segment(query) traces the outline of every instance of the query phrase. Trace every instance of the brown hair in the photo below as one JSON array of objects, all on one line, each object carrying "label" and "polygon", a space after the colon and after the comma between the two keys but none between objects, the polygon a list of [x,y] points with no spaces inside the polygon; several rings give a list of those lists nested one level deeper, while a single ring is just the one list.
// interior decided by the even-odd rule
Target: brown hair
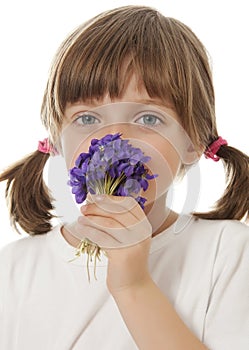
[{"label": "brown hair", "polygon": [[50,155],[38,152],[38,150],[17,162],[6,170],[0,175],[0,181],[7,180],[6,193],[10,215],[11,223],[18,233],[20,233],[17,223],[29,234],[40,234],[48,232],[51,228],[51,224],[50,222],[53,216],[50,212],[53,208],[49,191],[43,179],[43,170],[49,156]]},{"label": "brown hair", "polygon": [[[62,127],[64,110],[67,103],[82,100],[102,99],[107,92],[111,98],[121,96],[128,78],[132,73],[136,73],[145,87],[150,97],[160,98],[166,104],[171,103],[182,120],[182,124],[189,135],[196,149],[203,149],[218,138],[215,115],[215,100],[208,55],[203,45],[190,29],[178,20],[164,16],[154,9],[142,6],[125,6],[101,14],[79,27],[63,42],[54,59],[44,96],[41,112],[42,123],[48,130],[52,142],[59,144],[59,135]],[[18,163],[1,175],[0,180],[8,180],[7,195],[11,200],[11,213],[13,222],[17,222],[27,233],[42,233],[50,229],[49,223],[51,206],[48,192],[41,177],[45,156],[36,152],[27,159]],[[223,197],[216,203],[216,207],[209,213],[192,213],[197,217],[209,219],[235,219],[239,220],[248,215],[248,195],[249,185],[248,156],[231,146],[221,146],[218,155],[222,158],[227,176],[227,186]],[[37,182],[25,181],[24,173],[39,174]]]}]

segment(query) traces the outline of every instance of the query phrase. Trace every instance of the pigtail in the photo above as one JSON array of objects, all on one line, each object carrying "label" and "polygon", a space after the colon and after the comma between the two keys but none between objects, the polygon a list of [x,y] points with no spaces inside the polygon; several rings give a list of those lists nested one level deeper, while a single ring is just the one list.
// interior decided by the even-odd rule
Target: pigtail
[{"label": "pigtail", "polygon": [[248,219],[249,205],[249,157],[245,154],[237,149],[230,146],[224,146],[221,146],[217,154],[223,162],[226,174],[226,188],[221,198],[216,202],[213,210],[207,213],[193,213],[194,216],[205,219],[231,219],[240,220],[244,219],[245,221]]},{"label": "pigtail", "polygon": [[49,212],[54,208],[51,203],[52,199],[49,194],[49,190],[43,179],[43,169],[49,157],[49,155],[36,150],[36,151],[17,162],[12,165],[0,174],[0,181],[7,181],[5,195],[9,210],[11,224],[18,233],[21,233],[18,229],[17,224],[26,232],[32,235],[35,234],[42,234],[51,230],[52,226],[50,220],[55,216]]}]

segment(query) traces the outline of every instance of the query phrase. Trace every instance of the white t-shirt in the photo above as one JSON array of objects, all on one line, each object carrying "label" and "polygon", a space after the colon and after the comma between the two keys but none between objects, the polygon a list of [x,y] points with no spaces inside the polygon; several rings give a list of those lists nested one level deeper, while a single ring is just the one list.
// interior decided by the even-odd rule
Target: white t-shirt
[{"label": "white t-shirt", "polygon": [[[52,231],[46,234],[26,237],[9,244],[0,251],[0,349],[7,350],[128,350],[138,349],[129,333],[116,305],[105,284],[107,260],[104,255],[97,265],[97,281],[95,281],[91,270],[91,282],[88,282],[85,256],[69,262],[74,257],[75,249],[66,242],[60,231],[61,225],[57,225]],[[151,276],[170,301],[184,322],[210,350],[249,350],[249,227],[237,221],[227,220],[195,220],[190,216],[180,216],[177,222],[163,232],[152,239],[149,261]],[[90,271],[93,267],[91,263]]]}]

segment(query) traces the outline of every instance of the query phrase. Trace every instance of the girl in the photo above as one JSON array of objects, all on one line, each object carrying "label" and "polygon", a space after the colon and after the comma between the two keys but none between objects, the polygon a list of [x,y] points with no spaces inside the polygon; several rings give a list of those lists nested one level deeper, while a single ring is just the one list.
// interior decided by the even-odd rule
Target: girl
[{"label": "girl", "polygon": [[[223,350],[236,349],[245,350],[249,348],[249,227],[240,221],[248,216],[248,194],[249,190],[248,157],[218,136],[215,119],[213,86],[207,55],[202,44],[189,28],[177,20],[165,17],[153,9],[140,6],[127,6],[103,13],[77,28],[61,45],[53,62],[42,106],[42,121],[49,133],[49,141],[40,142],[36,151],[4,171],[0,176],[1,181],[7,180],[6,195],[8,199],[12,223],[17,230],[19,226],[30,235],[5,247],[0,253],[0,349],[45,349],[52,350],[87,349],[119,350],[143,349],[202,349]],[[144,196],[147,200],[144,211],[132,197],[94,196],[82,208],[78,221],[59,224],[52,227],[53,207],[48,188],[43,181],[43,168],[50,155],[61,153],[69,170],[79,153],[86,150],[92,138],[120,131],[124,138],[130,138],[152,157],[150,169],[160,175],[153,180]],[[165,205],[168,189],[175,178],[196,163],[203,153],[208,158],[224,163],[228,181],[224,194],[211,212],[179,215]],[[85,255],[70,262],[80,241],[86,237],[106,251],[97,264],[97,280],[88,281],[85,271]]]}]

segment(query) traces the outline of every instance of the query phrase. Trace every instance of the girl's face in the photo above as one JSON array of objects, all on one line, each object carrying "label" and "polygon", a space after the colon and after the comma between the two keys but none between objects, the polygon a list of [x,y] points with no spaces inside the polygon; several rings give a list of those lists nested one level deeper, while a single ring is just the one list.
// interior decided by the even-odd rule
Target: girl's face
[{"label": "girl's face", "polygon": [[158,174],[158,177],[149,181],[149,187],[147,191],[140,194],[147,199],[146,205],[153,202],[158,198],[167,192],[177,174],[179,169],[182,164],[190,165],[198,159],[197,155],[188,136],[182,127],[179,117],[171,106],[167,106],[157,99],[151,99],[143,86],[140,86],[134,74],[129,81],[122,97],[113,99],[107,96],[100,100],[96,100],[89,102],[68,103],[65,110],[64,122],[61,135],[61,152],[65,159],[67,168],[72,168],[79,154],[83,152],[87,152],[92,138],[100,138],[108,134],[121,133],[123,139],[129,139],[133,146],[141,148],[145,154],[152,158],[146,165],[150,173],[154,174]]}]

